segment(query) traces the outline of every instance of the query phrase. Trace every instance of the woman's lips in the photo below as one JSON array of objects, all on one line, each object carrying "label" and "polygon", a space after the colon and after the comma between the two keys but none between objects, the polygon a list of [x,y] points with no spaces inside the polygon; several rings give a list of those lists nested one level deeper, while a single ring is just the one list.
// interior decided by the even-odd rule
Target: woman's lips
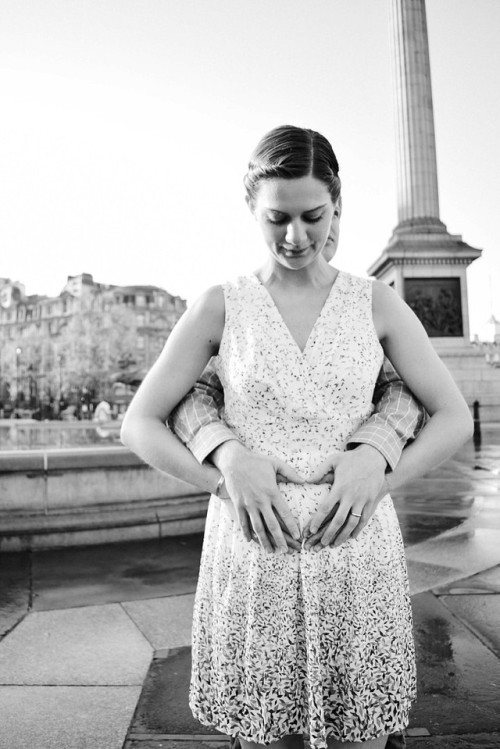
[{"label": "woman's lips", "polygon": [[294,248],[285,246],[281,246],[284,253],[288,256],[300,256],[304,254],[309,248],[309,246],[308,246],[304,248]]}]

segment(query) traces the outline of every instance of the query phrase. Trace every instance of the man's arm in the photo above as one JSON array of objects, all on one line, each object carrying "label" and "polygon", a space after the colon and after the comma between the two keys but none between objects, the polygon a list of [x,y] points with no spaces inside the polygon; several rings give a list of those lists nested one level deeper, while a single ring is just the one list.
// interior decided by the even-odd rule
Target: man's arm
[{"label": "man's arm", "polygon": [[[226,482],[226,487],[220,497],[231,499],[239,508],[238,519],[246,539],[251,541],[253,530],[264,549],[271,551],[276,547],[276,532],[272,533],[269,526],[258,527],[250,518],[246,509],[249,501],[272,502],[285,544],[280,550],[285,551],[289,548],[300,549],[298,528],[290,511],[277,489],[277,474],[289,481],[300,483],[301,479],[292,469],[281,461],[254,454],[242,445],[234,434],[222,421],[220,417],[224,404],[223,389],[211,360],[195,385],[173,412],[168,425],[201,463],[208,457],[220,470]],[[238,475],[234,475],[235,465],[241,470]]]},{"label": "man's arm", "polygon": [[427,417],[424,409],[421,405],[413,396],[387,358],[385,358],[375,388],[373,401],[376,410],[369,419],[364,423],[350,439],[347,446],[349,450],[357,447],[362,444],[370,445],[378,450],[382,454],[391,470],[395,468],[401,456],[402,451],[408,441],[414,439],[425,423]]},{"label": "man's arm", "polygon": [[220,445],[229,440],[237,439],[233,433],[221,420],[220,415],[224,405],[224,396],[223,389],[212,360],[211,360],[194,386],[172,413],[169,420],[169,426],[176,435],[190,450],[197,459],[201,463]]}]

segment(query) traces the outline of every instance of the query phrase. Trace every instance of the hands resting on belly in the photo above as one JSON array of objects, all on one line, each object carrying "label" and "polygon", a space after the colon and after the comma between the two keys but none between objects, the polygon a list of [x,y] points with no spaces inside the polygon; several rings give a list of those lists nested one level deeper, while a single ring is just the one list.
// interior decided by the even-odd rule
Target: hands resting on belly
[{"label": "hands resting on belly", "polygon": [[376,448],[363,444],[352,450],[333,454],[307,479],[307,483],[331,484],[330,492],[320,504],[301,534],[299,526],[278,487],[278,482],[306,483],[294,469],[279,459],[253,453],[236,440],[230,440],[217,447],[210,457],[224,476],[226,492],[220,497],[232,503],[235,516],[247,541],[255,541],[270,553],[286,553],[304,548],[320,551],[326,547],[337,547],[350,538],[356,538],[370,520],[380,501],[389,491],[386,473],[387,461]]}]

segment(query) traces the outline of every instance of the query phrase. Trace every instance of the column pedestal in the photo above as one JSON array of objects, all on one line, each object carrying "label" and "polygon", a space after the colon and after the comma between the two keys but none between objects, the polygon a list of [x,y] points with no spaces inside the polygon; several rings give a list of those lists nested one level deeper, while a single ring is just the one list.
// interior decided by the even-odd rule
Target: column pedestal
[{"label": "column pedestal", "polygon": [[481,255],[481,251],[472,247],[463,241],[461,235],[449,235],[444,224],[438,220],[415,219],[398,225],[384,251],[368,270],[369,274],[391,285],[405,300],[418,316],[437,348],[468,344],[470,337],[466,269],[469,264]]}]

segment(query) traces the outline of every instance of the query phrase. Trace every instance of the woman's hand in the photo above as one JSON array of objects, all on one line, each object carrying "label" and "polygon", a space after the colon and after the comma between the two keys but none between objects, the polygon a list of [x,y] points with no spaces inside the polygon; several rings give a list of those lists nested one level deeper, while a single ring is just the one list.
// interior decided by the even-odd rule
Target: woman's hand
[{"label": "woman's hand", "polygon": [[318,550],[327,546],[338,547],[349,538],[357,538],[372,516],[379,502],[389,491],[385,470],[387,466],[386,460],[378,450],[368,445],[363,444],[351,451],[335,453],[327,459],[309,479],[310,483],[330,483],[333,476],[333,484],[330,492],[308,523],[304,531],[306,549],[314,548]]},{"label": "woman's hand", "polygon": [[218,447],[211,455],[211,459],[224,476],[227,492],[234,507],[239,524],[246,540],[257,540],[266,551],[287,553],[289,548],[300,549],[300,534],[299,527],[277,485],[278,474],[288,482],[303,483],[303,479],[289,466],[279,459],[260,455],[253,453],[236,440],[229,440]]}]

